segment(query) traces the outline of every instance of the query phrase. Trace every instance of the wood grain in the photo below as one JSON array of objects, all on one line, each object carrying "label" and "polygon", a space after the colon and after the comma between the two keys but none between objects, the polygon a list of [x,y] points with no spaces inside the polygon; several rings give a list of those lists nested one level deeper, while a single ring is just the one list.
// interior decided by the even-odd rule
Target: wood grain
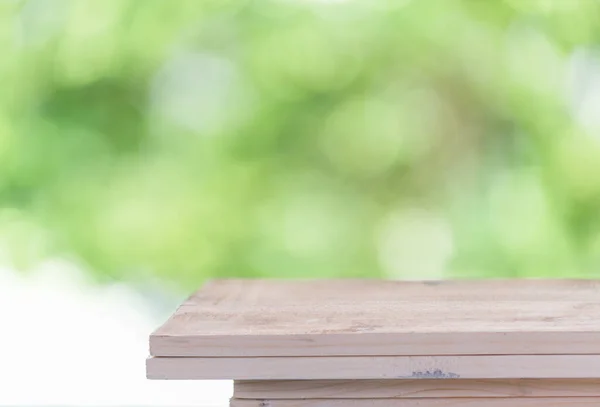
[{"label": "wood grain", "polygon": [[388,398],[425,398],[514,397],[600,397],[600,379],[549,379],[545,380],[533,379],[479,380],[458,379],[454,380],[426,380],[391,379],[387,380],[307,380],[285,381],[278,380],[270,381],[235,381],[234,386],[234,397],[240,399],[365,399]]},{"label": "wood grain", "polygon": [[150,336],[150,353],[155,356],[326,356],[378,355],[600,354],[600,280],[491,280],[408,282],[371,280],[296,281],[250,280],[218,280],[210,283],[183,303],[171,318]]},{"label": "wood grain", "polygon": [[600,355],[481,355],[479,356],[386,356],[371,357],[367,356],[309,357],[268,357],[210,358],[184,357],[178,358],[156,357],[147,359],[147,376],[151,379],[222,379],[245,380],[317,380],[340,379],[509,379],[517,378],[530,379],[561,379],[578,378],[596,379],[600,378]]},{"label": "wood grain", "polygon": [[253,400],[231,399],[230,407],[598,407],[600,403],[600,398],[594,397],[564,398],[464,398],[442,399],[374,399],[368,400],[362,399],[336,399],[290,400]]}]

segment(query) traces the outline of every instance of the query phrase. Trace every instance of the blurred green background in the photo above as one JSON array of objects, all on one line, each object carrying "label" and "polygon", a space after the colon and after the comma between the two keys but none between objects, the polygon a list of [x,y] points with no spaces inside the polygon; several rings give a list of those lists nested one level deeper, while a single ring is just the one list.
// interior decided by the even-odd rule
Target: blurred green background
[{"label": "blurred green background", "polygon": [[506,277],[600,277],[600,2],[592,0],[371,0],[174,0],[0,0],[0,244],[2,261],[26,271],[45,258],[61,256],[79,264],[100,281],[163,282],[188,291],[210,277],[372,277],[401,278]]}]

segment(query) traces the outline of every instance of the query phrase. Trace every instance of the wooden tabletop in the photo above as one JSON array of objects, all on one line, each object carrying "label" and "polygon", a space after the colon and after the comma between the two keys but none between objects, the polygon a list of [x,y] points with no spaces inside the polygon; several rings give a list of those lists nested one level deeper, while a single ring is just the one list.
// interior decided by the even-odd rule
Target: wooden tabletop
[{"label": "wooden tabletop", "polygon": [[311,356],[495,355],[600,354],[600,280],[465,280],[413,282],[370,280],[328,280],[306,281],[256,280],[217,280],[209,283],[183,303],[170,319],[150,336],[150,350],[152,356],[225,357]]}]

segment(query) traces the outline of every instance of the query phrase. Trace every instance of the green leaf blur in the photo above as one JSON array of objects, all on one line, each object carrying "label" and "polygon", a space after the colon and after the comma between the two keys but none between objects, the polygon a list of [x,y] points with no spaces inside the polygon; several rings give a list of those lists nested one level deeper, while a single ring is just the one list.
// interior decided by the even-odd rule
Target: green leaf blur
[{"label": "green leaf blur", "polygon": [[371,0],[28,0],[0,0],[0,236],[3,259],[25,270],[47,257],[65,256],[85,266],[100,280],[144,281],[158,278],[190,289],[210,277],[375,277],[398,278],[504,277],[590,277],[600,275],[600,2],[588,0]]}]

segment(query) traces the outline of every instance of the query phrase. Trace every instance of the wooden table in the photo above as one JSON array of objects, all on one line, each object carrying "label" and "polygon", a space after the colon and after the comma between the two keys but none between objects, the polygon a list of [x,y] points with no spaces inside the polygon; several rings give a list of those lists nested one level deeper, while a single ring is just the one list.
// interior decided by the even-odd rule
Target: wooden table
[{"label": "wooden table", "polygon": [[312,281],[244,280],[217,280],[207,284],[183,303],[169,320],[150,335],[150,357],[147,362],[147,376],[152,379],[234,379],[235,393],[230,405],[265,407],[319,406],[425,407],[460,406],[500,407],[509,406],[600,406],[600,280],[507,280],[441,281],[322,280]]}]

